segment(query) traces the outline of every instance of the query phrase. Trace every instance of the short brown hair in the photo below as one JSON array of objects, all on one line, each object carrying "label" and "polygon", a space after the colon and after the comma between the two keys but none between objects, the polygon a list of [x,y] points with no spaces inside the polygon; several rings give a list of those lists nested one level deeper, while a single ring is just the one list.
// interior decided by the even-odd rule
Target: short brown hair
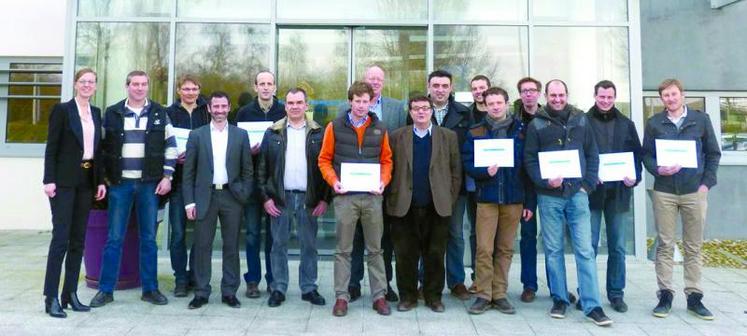
[{"label": "short brown hair", "polygon": [[660,85],[658,87],[658,92],[661,97],[661,95],[663,90],[664,90],[672,86],[676,86],[679,89],[680,93],[684,93],[684,88],[681,82],[677,79],[670,78],[663,81],[662,81]]},{"label": "short brown hair", "polygon": [[361,81],[355,81],[350,87],[348,91],[348,100],[352,101],[354,96],[361,96],[364,94],[369,94],[369,99],[374,97],[374,92],[372,88],[368,83]]},{"label": "short brown hair", "polygon": [[76,82],[84,75],[88,73],[90,73],[97,77],[97,73],[92,69],[87,67],[85,68],[83,68],[77,71],[74,76],[74,82]]},{"label": "short brown hair", "polygon": [[132,77],[139,76],[145,76],[148,80],[149,83],[149,78],[148,74],[144,71],[140,70],[134,70],[127,74],[126,81],[126,85],[129,85],[131,82]]},{"label": "short brown hair", "polygon": [[199,88],[201,88],[201,84],[196,76],[195,76],[191,74],[185,74],[181,76],[180,76],[178,80],[177,81],[177,88],[181,88],[186,82],[190,82],[197,86]]},{"label": "short brown hair", "polygon": [[517,91],[521,92],[521,86],[525,83],[526,83],[530,82],[535,84],[537,88],[538,92],[542,90],[542,85],[540,81],[534,78],[530,77],[525,77],[521,79],[520,79],[517,84]]},{"label": "short brown hair", "polygon": [[504,97],[506,104],[509,100],[509,97],[507,91],[499,87],[490,87],[490,88],[483,92],[482,95],[484,99],[491,95],[499,95]]}]

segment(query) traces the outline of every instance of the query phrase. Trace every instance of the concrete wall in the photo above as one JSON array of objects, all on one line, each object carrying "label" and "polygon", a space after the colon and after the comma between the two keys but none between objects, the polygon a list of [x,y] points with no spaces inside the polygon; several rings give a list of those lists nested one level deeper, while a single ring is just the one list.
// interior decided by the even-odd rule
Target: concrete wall
[{"label": "concrete wall", "polygon": [[33,56],[62,57],[64,53],[65,41],[64,36],[67,5],[67,0],[26,0],[22,1],[4,0],[1,5],[4,19],[0,21],[0,42],[0,56]]}]

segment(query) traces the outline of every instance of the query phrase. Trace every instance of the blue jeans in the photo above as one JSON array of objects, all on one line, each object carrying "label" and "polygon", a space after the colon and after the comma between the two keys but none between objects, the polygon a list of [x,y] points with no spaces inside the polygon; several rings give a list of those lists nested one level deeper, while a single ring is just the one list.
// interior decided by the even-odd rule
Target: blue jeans
[{"label": "blue jeans", "polygon": [[108,193],[108,237],[103,251],[99,290],[108,293],[113,293],[119,273],[122,251],[122,246],[132,207],[135,202],[139,234],[139,270],[143,293],[158,289],[157,276],[157,248],[155,239],[157,227],[158,198],[155,192],[157,182],[144,183],[137,180],[123,180],[120,184],[109,186]]},{"label": "blue jeans", "polygon": [[464,195],[460,195],[454,206],[449,225],[449,239],[447,244],[446,257],[446,273],[447,287],[452,288],[459,284],[463,284],[465,280],[464,257],[464,251],[465,247],[463,229],[464,216],[467,204],[467,197]]},{"label": "blue jeans", "polygon": [[265,217],[266,226],[264,251],[265,253],[265,264],[266,268],[265,279],[269,286],[273,281],[270,254],[272,243],[271,231],[269,225],[269,221],[261,203],[259,203],[259,197],[252,196],[251,200],[244,206],[244,220],[246,231],[245,235],[246,241],[246,245],[245,250],[248,270],[244,275],[244,280],[248,283],[252,282],[258,284],[261,280],[261,264],[259,254],[261,243],[260,237],[261,235],[262,218]]},{"label": "blue jeans", "polygon": [[599,307],[600,303],[595,256],[591,241],[591,229],[588,196],[585,192],[579,191],[569,199],[538,194],[538,202],[543,233],[543,241],[550,292],[553,300],[559,300],[569,304],[566,277],[564,250],[564,227],[566,222],[570,230],[571,243],[575,256],[580,299],[584,314],[588,314],[594,307]]},{"label": "blue jeans", "polygon": [[524,289],[532,289],[535,293],[538,289],[537,276],[537,217],[536,209],[531,209],[534,214],[527,222],[522,218],[520,222],[520,248],[521,270],[521,280]]},{"label": "blue jeans", "polygon": [[[192,278],[192,269],[194,269],[194,245],[191,244],[188,255],[186,244],[186,226],[187,222],[182,191],[181,186],[177,186],[171,193],[169,199],[169,225],[170,229],[169,244],[170,259],[175,278],[175,283],[177,286],[182,285],[187,286],[190,282],[194,282]],[[186,270],[188,265],[190,270]]]},{"label": "blue jeans", "polygon": [[312,209],[307,209],[305,205],[305,193],[285,191],[285,207],[279,207],[282,214],[278,217],[270,217],[271,228],[273,240],[271,254],[270,252],[274,281],[271,286],[273,290],[277,290],[284,294],[287,292],[289,280],[288,255],[288,243],[290,235],[291,222],[295,219],[300,249],[299,286],[303,295],[317,289],[317,267],[318,257],[316,243],[318,225],[317,218],[311,215]]},{"label": "blue jeans", "polygon": [[592,246],[596,256],[598,253],[602,216],[604,216],[608,249],[608,254],[606,280],[606,286],[607,296],[609,300],[616,298],[622,298],[624,294],[626,272],[625,257],[626,253],[625,248],[625,233],[626,227],[623,222],[623,218],[627,217],[627,212],[615,212],[613,202],[605,200],[604,209],[591,210],[591,220]]}]

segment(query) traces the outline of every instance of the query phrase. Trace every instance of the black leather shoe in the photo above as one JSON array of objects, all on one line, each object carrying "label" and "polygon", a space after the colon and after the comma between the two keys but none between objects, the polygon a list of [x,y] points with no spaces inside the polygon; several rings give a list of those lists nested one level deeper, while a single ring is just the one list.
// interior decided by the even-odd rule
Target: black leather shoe
[{"label": "black leather shoe", "polygon": [[399,298],[396,292],[392,287],[388,285],[387,288],[387,293],[386,291],[385,297],[386,301],[392,302],[396,302],[399,301]]},{"label": "black leather shoe", "polygon": [[350,298],[349,302],[353,302],[355,301],[361,297],[361,288],[359,287],[348,287],[348,291]]},{"label": "black leather shoe", "polygon": [[52,317],[59,318],[66,318],[67,314],[65,313],[60,305],[60,303],[56,297],[45,297],[45,312]]},{"label": "black leather shoe", "polygon": [[310,302],[312,304],[322,306],[326,304],[326,302],[324,298],[319,294],[317,290],[311,290],[313,291],[303,294],[302,295],[302,300]]},{"label": "black leather shoe", "polygon": [[201,297],[195,296],[190,302],[188,306],[189,309],[197,309],[208,303],[208,299],[204,297]]},{"label": "black leather shoe", "polygon": [[159,305],[165,305],[168,303],[168,299],[158,290],[154,290],[152,291],[146,292],[142,294],[141,299],[143,301],[148,302],[152,304]]},{"label": "black leather shoe", "polygon": [[77,293],[74,292],[70,293],[63,293],[61,297],[61,304],[62,308],[67,308],[69,304],[73,311],[80,312],[86,312],[90,311],[90,307],[85,305],[80,302],[77,296]]},{"label": "black leather shoe", "polygon": [[228,296],[222,296],[222,297],[221,301],[230,307],[234,308],[238,308],[242,307],[240,302],[235,295],[230,295]]},{"label": "black leather shoe", "polygon": [[285,302],[285,295],[279,291],[276,290],[271,293],[269,298],[268,301],[268,306],[273,307],[277,307],[281,305],[284,300]]},{"label": "black leather shoe", "polygon": [[93,308],[101,307],[109,303],[113,302],[113,294],[111,293],[107,293],[102,291],[98,291],[97,293],[91,301],[89,305]]}]

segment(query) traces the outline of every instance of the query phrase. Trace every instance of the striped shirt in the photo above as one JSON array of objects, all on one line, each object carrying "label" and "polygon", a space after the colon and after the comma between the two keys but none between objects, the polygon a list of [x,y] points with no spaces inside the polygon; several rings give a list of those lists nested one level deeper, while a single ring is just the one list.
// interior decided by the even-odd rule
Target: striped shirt
[{"label": "striped shirt", "polygon": [[[143,108],[131,108],[126,99],[125,103],[124,120],[124,139],[122,149],[122,157],[121,161],[122,173],[122,178],[131,179],[138,179],[142,178],[142,171],[145,152],[146,126],[147,128],[151,104],[147,99]],[[164,176],[171,176],[175,168],[177,156],[177,147],[173,127],[170,122],[167,115],[165,115],[166,120],[165,131],[165,142],[164,163],[163,172]]]}]

